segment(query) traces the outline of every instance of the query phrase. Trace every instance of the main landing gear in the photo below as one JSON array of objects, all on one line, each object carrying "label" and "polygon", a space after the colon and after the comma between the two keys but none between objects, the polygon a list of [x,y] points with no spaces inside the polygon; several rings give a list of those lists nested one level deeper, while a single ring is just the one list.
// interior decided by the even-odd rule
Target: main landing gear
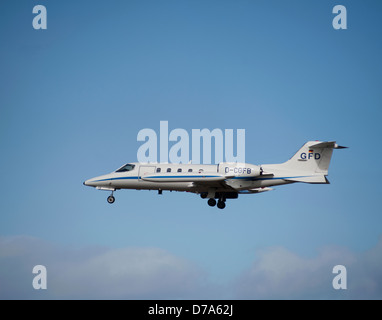
[{"label": "main landing gear", "polygon": [[113,191],[112,193],[107,199],[107,201],[109,204],[113,204],[115,201],[115,197],[113,195]]},{"label": "main landing gear", "polygon": [[225,200],[224,198],[220,198],[217,203],[216,201],[216,200],[212,198],[210,198],[207,203],[208,203],[209,206],[213,207],[217,204],[217,207],[220,209],[224,209],[226,207]]}]

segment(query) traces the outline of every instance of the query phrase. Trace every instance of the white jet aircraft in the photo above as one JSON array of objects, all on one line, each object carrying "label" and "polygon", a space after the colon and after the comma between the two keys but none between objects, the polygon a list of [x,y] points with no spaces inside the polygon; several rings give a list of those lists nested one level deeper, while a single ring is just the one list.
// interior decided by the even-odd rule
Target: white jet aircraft
[{"label": "white jet aircraft", "polygon": [[160,195],[163,190],[192,192],[198,194],[204,199],[208,198],[208,205],[224,209],[226,199],[237,199],[239,194],[253,194],[273,190],[269,187],[299,182],[318,184],[328,184],[327,175],[333,149],[347,148],[338,145],[334,142],[309,141],[289,160],[280,164],[255,165],[244,163],[221,163],[217,165],[183,164],[153,163],[128,163],[111,173],[93,178],[85,181],[83,185],[95,187],[100,190],[107,190],[113,193],[106,199],[111,205],[115,200],[113,192],[120,189],[157,190]]}]

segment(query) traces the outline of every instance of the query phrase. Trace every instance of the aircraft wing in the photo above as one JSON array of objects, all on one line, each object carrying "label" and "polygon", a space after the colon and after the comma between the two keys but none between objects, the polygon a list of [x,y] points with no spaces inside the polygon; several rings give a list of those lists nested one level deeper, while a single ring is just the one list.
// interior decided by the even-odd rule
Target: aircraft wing
[{"label": "aircraft wing", "polygon": [[226,184],[226,180],[222,180],[220,181],[214,181],[216,182],[208,181],[200,181],[192,182],[191,187],[195,189],[196,190],[192,192],[197,192],[202,190],[211,189],[215,189],[220,192],[236,192],[238,191],[234,188]]},{"label": "aircraft wing", "polygon": [[245,190],[240,191],[239,193],[244,194],[253,194],[265,192],[269,191],[274,190],[273,188],[265,187],[258,187],[260,188],[256,188]]},{"label": "aircraft wing", "polygon": [[207,182],[212,183],[224,181],[226,179],[230,176],[223,175],[216,173],[200,172],[202,173],[185,173],[177,175],[174,175],[174,173],[150,174],[140,178],[145,181],[156,182],[160,183],[163,182],[190,182],[195,183],[193,182],[199,183],[199,182],[203,183]]},{"label": "aircraft wing", "polygon": [[147,181],[161,183],[186,182],[190,183],[189,187],[195,189],[195,192],[199,192],[201,190],[206,190],[211,188],[221,191],[231,192],[236,191],[234,188],[226,184],[226,179],[232,178],[234,175],[224,175],[214,172],[215,173],[202,172],[200,173],[183,173],[178,175],[174,175],[174,173],[162,173],[146,175],[141,177],[142,180]]}]

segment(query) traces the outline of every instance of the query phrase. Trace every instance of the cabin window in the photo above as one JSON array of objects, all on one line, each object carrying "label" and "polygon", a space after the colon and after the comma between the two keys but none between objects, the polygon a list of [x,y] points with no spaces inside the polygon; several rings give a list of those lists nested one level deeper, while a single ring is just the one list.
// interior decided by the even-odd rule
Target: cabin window
[{"label": "cabin window", "polygon": [[130,171],[134,169],[135,165],[131,164],[127,164],[117,170],[115,171],[118,172],[125,172]]},{"label": "cabin window", "polygon": [[188,172],[193,172],[193,169],[188,169]]},{"label": "cabin window", "polygon": [[167,168],[167,172],[171,172],[171,168]]},{"label": "cabin window", "polygon": [[158,173],[162,172],[161,171],[161,168],[157,168],[156,171]]},{"label": "cabin window", "polygon": [[180,167],[177,171],[178,173],[183,171],[182,170]]},{"label": "cabin window", "polygon": [[199,173],[202,173],[204,170],[203,169],[199,169]]}]

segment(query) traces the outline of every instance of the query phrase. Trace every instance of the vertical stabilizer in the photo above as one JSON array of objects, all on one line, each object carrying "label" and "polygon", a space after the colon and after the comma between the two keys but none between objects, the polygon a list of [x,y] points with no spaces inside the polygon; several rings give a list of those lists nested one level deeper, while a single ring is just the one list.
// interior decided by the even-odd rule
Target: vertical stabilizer
[{"label": "vertical stabilizer", "polygon": [[337,149],[346,148],[337,145],[335,141],[327,142],[314,141],[310,141],[305,143],[291,159],[286,162],[282,164],[285,169],[298,171],[299,172],[306,172],[310,174],[318,174],[327,175],[333,151],[333,149]]}]

